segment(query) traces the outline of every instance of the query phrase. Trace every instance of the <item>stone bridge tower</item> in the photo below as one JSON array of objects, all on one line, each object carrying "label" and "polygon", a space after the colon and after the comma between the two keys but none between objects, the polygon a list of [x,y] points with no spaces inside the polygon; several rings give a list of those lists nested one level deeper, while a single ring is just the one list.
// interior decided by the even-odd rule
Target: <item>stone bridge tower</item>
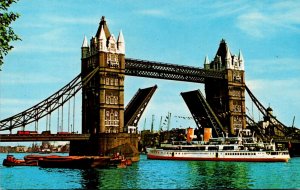
[{"label": "stone bridge tower", "polygon": [[219,46],[218,50],[213,61],[209,62],[208,57],[205,58],[204,65],[204,69],[215,70],[224,72],[225,78],[224,80],[214,79],[207,79],[205,82],[205,87],[206,99],[215,112],[218,116],[223,126],[228,130],[227,132],[231,135],[236,135],[237,130],[246,128],[245,98],[245,82],[244,63],[244,59],[241,50],[238,56],[232,55],[227,44],[224,39],[222,39]]},{"label": "stone bridge tower", "polygon": [[122,31],[120,31],[117,39],[110,32],[104,16],[102,16],[98,29],[95,36],[91,38],[89,44],[85,36],[81,49],[82,57],[81,69],[82,79],[90,75],[94,74],[90,81],[86,83],[83,79],[82,96],[82,133],[91,135],[89,142],[79,143],[73,142],[73,145],[70,149],[73,155],[94,155],[107,154],[108,151],[119,146],[126,144],[132,145],[137,148],[137,134],[129,134],[124,133],[124,88],[125,66],[125,43]]},{"label": "stone bridge tower", "polygon": [[95,68],[99,68],[99,70],[87,85],[83,86],[82,96],[83,108],[82,131],[89,134],[110,133],[116,133],[123,132],[124,122],[124,86],[125,64],[125,44],[123,35],[121,30],[116,41],[114,35],[110,33],[104,17],[102,17],[95,37],[92,37],[90,41],[90,48],[85,37],[82,47],[82,78],[83,78],[93,71]]}]

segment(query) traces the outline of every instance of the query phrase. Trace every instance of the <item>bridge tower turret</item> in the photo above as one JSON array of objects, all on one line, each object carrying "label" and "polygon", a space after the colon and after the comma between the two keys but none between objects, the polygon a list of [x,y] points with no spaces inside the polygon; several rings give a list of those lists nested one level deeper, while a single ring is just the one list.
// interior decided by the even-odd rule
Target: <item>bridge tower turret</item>
[{"label": "bridge tower turret", "polygon": [[246,128],[245,100],[245,82],[244,63],[244,59],[241,50],[238,56],[232,55],[228,46],[224,39],[222,39],[219,46],[218,50],[215,56],[214,60],[209,63],[207,56],[205,59],[204,68],[210,70],[216,70],[224,72],[225,78],[224,80],[216,79],[206,79],[205,84],[205,90],[207,102],[209,103],[215,112],[218,116],[223,126],[228,130],[227,132],[232,135],[235,135],[237,130],[241,129]]}]

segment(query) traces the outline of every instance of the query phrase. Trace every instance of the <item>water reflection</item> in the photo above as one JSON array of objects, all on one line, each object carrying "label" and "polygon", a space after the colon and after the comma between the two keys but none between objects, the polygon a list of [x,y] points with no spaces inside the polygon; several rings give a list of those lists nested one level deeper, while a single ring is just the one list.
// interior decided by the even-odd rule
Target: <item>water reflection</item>
[{"label": "water reflection", "polygon": [[251,188],[248,167],[247,163],[229,162],[187,161],[169,161],[149,160],[142,158],[140,162],[136,163],[132,166],[125,169],[106,169],[84,170],[82,172],[82,188],[89,189],[148,189],[204,189],[227,188],[242,189]]},{"label": "water reflection", "polygon": [[247,163],[231,162],[213,162],[206,161],[202,162],[189,162],[190,167],[191,165],[193,175],[196,176],[191,182],[193,188],[209,189],[216,188],[226,188],[243,189],[250,188],[249,184],[250,184],[249,174],[248,167]]},{"label": "water reflection", "polygon": [[100,173],[98,170],[94,169],[87,169],[85,170],[81,170],[81,174],[82,178],[81,182],[83,190],[84,189],[99,189]]}]

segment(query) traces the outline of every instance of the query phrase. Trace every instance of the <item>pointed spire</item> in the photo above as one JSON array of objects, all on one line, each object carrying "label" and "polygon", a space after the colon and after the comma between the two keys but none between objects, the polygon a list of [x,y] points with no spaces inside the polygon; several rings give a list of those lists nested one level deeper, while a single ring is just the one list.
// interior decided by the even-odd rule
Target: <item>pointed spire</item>
[{"label": "pointed spire", "polygon": [[231,69],[232,67],[232,55],[231,54],[228,46],[226,46],[226,50],[225,61],[226,67],[227,69]]},{"label": "pointed spire", "polygon": [[111,34],[111,36],[109,38],[109,42],[112,43],[116,43],[116,42],[115,38],[113,34]]},{"label": "pointed spire", "polygon": [[103,26],[101,26],[99,38],[99,40],[105,40],[105,42],[107,38],[106,37]]},{"label": "pointed spire", "polygon": [[107,51],[107,39],[104,31],[103,24],[100,29],[100,32],[98,42],[99,43],[98,47],[100,51]]},{"label": "pointed spire", "polygon": [[240,49],[239,52],[238,58],[239,64],[239,68],[240,70],[244,70],[244,58]]},{"label": "pointed spire", "polygon": [[122,30],[120,30],[119,35],[117,41],[117,45],[119,53],[124,54],[125,54],[125,43],[123,35]]},{"label": "pointed spire", "polygon": [[119,43],[125,43],[123,35],[122,30],[120,30],[119,35],[117,41]]},{"label": "pointed spire", "polygon": [[89,47],[88,43],[87,38],[88,37],[84,36],[83,45],[82,43],[82,48],[84,48]]},{"label": "pointed spire", "polygon": [[226,46],[226,58],[224,59],[233,59],[231,57],[232,55],[231,54],[228,46]]},{"label": "pointed spire", "polygon": [[90,50],[86,36],[84,36],[83,45],[82,43],[81,52],[81,57],[83,58],[87,58],[89,54],[89,48]]},{"label": "pointed spire", "polygon": [[100,38],[98,37],[100,37],[100,33],[102,29],[102,26],[105,33],[105,35],[107,38],[111,36],[110,32],[106,23],[105,17],[103,15],[99,24],[98,31],[97,29],[96,37]]},{"label": "pointed spire", "polygon": [[205,56],[204,65],[204,69],[210,69],[210,65],[209,60],[207,55]]},{"label": "pointed spire", "polygon": [[244,62],[244,60],[241,50],[239,50],[238,60]]},{"label": "pointed spire", "polygon": [[209,59],[207,55],[205,56],[204,65],[209,64]]}]

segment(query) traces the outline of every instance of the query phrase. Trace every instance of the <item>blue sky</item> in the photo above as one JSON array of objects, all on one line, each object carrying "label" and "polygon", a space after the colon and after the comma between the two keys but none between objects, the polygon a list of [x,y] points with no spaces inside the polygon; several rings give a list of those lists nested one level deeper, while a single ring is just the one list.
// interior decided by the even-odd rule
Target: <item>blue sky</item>
[{"label": "blue sky", "polygon": [[[126,45],[126,57],[157,61],[176,64],[203,67],[204,58],[207,54],[210,60],[215,56],[220,41],[223,37],[230,47],[231,53],[236,54],[242,49],[245,61],[246,83],[255,95],[266,107],[270,105],[278,119],[290,127],[294,115],[296,116],[295,125],[299,128],[300,120],[300,101],[299,97],[300,91],[300,1],[223,1],[195,0],[145,1],[131,0],[117,1],[53,0],[49,1],[43,0],[37,1],[21,0],[9,9],[17,12],[22,16],[12,25],[15,31],[23,40],[12,43],[16,47],[5,58],[5,62],[0,73],[0,120],[4,119],[31,107],[49,96],[58,90],[80,73],[81,55],[81,46],[85,34],[89,39],[96,33],[101,16],[105,16],[111,33],[117,36],[122,28]],[[154,129],[158,129],[159,121],[161,116],[166,116],[169,111],[174,116],[191,116],[179,92],[205,88],[203,84],[188,83],[131,77],[125,77],[125,103],[127,104],[138,88],[144,88],[157,84],[158,88],[140,121],[140,129],[143,128],[144,118],[147,118],[146,128],[150,129],[151,115],[155,115]],[[171,123],[172,127],[194,127],[195,123],[191,120],[178,119],[174,117]],[[81,131],[81,118],[80,93],[75,100],[77,104],[75,130]],[[251,111],[252,105],[248,98],[246,104]],[[261,116],[254,110],[254,117],[258,120]],[[41,120],[40,130],[44,130],[45,126]],[[57,127],[53,126],[55,132]]]}]

